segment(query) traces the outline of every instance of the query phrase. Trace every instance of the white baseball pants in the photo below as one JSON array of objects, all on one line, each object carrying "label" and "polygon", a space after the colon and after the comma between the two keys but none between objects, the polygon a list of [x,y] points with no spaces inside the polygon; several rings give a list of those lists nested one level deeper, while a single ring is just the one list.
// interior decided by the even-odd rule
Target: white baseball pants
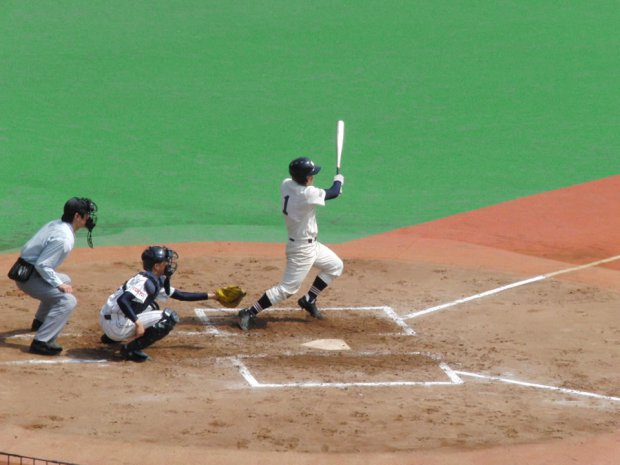
[{"label": "white baseball pants", "polygon": [[344,266],[342,261],[330,248],[316,241],[312,243],[294,242],[288,242],[286,249],[287,262],[283,277],[280,283],[266,291],[267,296],[273,305],[286,299],[295,294],[299,289],[304,280],[313,266],[320,270],[319,276],[325,283],[329,284],[336,278],[342,274]]}]

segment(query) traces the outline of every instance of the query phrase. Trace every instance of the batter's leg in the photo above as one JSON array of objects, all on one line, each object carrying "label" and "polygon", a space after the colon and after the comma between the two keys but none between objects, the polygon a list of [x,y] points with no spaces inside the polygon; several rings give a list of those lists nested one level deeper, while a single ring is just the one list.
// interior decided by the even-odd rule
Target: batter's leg
[{"label": "batter's leg", "polygon": [[287,245],[287,263],[281,282],[269,289],[251,306],[243,309],[238,312],[238,323],[240,328],[245,331],[249,329],[251,321],[262,311],[278,303],[287,299],[298,291],[303,281],[311,268],[315,258],[315,247],[293,247]]},{"label": "batter's leg", "polygon": [[323,316],[316,304],[316,299],[327,287],[334,279],[342,274],[344,266],[342,261],[333,251],[323,244],[317,243],[317,255],[314,265],[322,271],[314,279],[311,287],[306,295],[298,300],[298,305],[310,313],[313,317],[321,319]]},{"label": "batter's leg", "polygon": [[309,247],[300,247],[293,249],[287,249],[287,264],[281,281],[275,286],[266,291],[265,293],[272,305],[285,300],[297,293],[301,285],[311,269],[316,258],[315,248],[313,244]]}]

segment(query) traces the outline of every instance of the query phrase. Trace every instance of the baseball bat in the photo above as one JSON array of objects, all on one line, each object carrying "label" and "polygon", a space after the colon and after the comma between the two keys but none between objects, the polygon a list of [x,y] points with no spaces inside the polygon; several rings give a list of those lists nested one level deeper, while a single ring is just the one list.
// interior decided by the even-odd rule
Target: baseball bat
[{"label": "baseball bat", "polygon": [[340,174],[342,152],[344,140],[344,120],[339,120],[337,124],[337,159],[336,170],[337,174]]}]

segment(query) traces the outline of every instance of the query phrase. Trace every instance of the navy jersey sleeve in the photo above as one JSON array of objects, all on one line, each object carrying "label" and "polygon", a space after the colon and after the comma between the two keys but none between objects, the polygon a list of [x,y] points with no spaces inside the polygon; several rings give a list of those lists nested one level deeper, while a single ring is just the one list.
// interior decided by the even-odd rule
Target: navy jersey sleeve
[{"label": "navy jersey sleeve", "polygon": [[134,296],[131,292],[126,291],[118,297],[117,302],[119,307],[125,316],[129,319],[134,322],[137,320],[137,312],[135,308]]},{"label": "navy jersey sleeve", "polygon": [[208,300],[208,293],[199,293],[182,291],[175,288],[173,292],[170,296],[171,298],[182,301],[193,301]]},{"label": "navy jersey sleeve", "polygon": [[335,198],[339,196],[341,192],[341,184],[343,184],[339,181],[334,181],[333,185],[328,189],[325,190],[326,194],[325,196],[325,200],[330,200]]},{"label": "navy jersey sleeve", "polygon": [[127,318],[134,322],[138,319],[137,315],[144,311],[146,307],[152,304],[158,296],[159,289],[151,279],[147,279],[144,284],[144,289],[147,295],[147,296],[143,303],[136,301],[136,296],[127,289],[117,300],[120,309]]}]

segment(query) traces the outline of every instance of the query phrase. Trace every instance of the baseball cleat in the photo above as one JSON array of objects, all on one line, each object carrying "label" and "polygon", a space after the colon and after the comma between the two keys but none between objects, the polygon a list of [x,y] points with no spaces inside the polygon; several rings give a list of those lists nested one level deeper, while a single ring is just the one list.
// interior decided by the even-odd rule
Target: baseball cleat
[{"label": "baseball cleat", "polygon": [[314,302],[310,302],[306,300],[305,296],[298,300],[298,304],[301,308],[305,310],[313,317],[317,319],[323,319],[324,317],[316,305],[315,300]]},{"label": "baseball cleat", "polygon": [[34,339],[31,344],[29,351],[31,353],[42,355],[54,356],[60,354],[64,348],[53,342],[49,342],[41,341]]},{"label": "baseball cleat", "polygon": [[238,312],[238,317],[239,319],[238,324],[241,330],[246,331],[248,331],[250,326],[250,322],[256,317],[254,316],[250,309],[243,309]]},{"label": "baseball cleat", "polygon": [[121,355],[127,360],[128,360],[140,363],[149,360],[150,358],[146,353],[140,350],[129,350],[126,345],[123,345],[120,350]]}]

